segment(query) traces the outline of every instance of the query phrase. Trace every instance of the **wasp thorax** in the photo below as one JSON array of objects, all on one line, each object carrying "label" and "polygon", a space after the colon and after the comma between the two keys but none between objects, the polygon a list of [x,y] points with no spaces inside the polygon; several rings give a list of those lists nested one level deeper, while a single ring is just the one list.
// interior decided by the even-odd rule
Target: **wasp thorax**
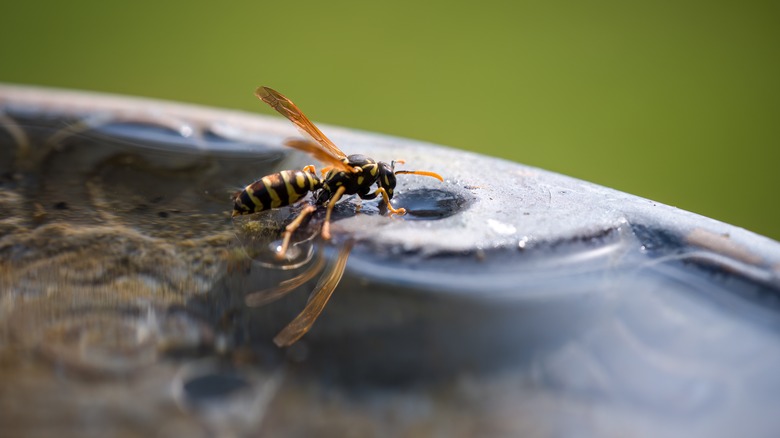
[{"label": "wasp thorax", "polygon": [[354,167],[363,167],[367,165],[372,165],[377,163],[374,160],[365,156],[361,154],[354,154],[347,157],[347,162],[349,166]]}]

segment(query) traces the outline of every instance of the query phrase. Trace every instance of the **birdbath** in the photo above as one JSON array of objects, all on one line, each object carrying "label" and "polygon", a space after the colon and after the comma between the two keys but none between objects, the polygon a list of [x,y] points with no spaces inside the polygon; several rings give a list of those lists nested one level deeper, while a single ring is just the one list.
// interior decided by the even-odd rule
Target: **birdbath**
[{"label": "birdbath", "polygon": [[[348,197],[335,205],[329,241],[319,234],[325,212],[321,205],[295,233],[286,258],[274,256],[283,228],[300,212],[300,204],[233,218],[231,194],[263,176],[316,163],[313,158],[282,145],[298,132],[283,118],[127,97],[18,86],[0,87],[0,425],[9,436],[56,434],[64,436],[106,435],[271,436],[521,436],[770,436],[780,424],[775,412],[780,399],[780,244],[749,231],[652,201],[529,166],[421,142],[327,126],[319,126],[342,150],[384,161],[405,160],[398,168],[432,170],[445,180],[399,174],[392,205],[406,209],[406,215],[391,215],[380,202]],[[311,292],[331,288],[333,296],[306,335],[288,347],[279,348],[272,339],[306,307]]]}]

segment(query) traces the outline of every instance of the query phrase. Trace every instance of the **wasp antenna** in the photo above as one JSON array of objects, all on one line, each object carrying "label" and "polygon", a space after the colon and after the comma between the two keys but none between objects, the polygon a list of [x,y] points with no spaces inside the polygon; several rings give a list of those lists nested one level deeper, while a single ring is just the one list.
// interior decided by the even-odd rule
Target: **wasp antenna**
[{"label": "wasp antenna", "polygon": [[414,174],[416,175],[427,176],[435,178],[442,182],[443,182],[443,178],[438,174],[434,172],[426,171],[416,171],[402,170],[401,170],[393,172],[397,175],[400,174]]},{"label": "wasp antenna", "polygon": [[395,165],[398,164],[405,164],[405,160],[397,159],[399,160],[392,160],[391,163],[391,169],[394,170]]}]

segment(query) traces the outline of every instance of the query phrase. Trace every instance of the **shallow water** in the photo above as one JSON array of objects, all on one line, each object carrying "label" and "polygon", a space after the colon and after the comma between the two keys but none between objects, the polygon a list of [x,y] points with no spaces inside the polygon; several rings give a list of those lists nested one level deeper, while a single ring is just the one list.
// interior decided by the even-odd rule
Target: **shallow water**
[{"label": "shallow water", "polygon": [[[375,202],[343,201],[335,211],[334,240],[325,244],[318,235],[321,210],[296,235],[289,259],[278,262],[273,254],[282,227],[297,213],[294,207],[231,220],[230,192],[266,173],[300,166],[305,157],[285,155],[274,136],[241,143],[211,134],[191,140],[184,125],[102,122],[81,129],[78,120],[17,116],[5,118],[0,134],[0,376],[0,423],[12,436],[51,433],[67,436],[140,434],[208,436],[300,435],[589,436],[769,436],[779,424],[774,414],[780,402],[780,316],[776,273],[758,264],[713,253],[657,228],[627,222],[573,239],[541,240],[532,232],[512,246],[485,245],[457,251],[388,244],[369,236],[389,227],[410,227],[410,241],[420,233],[436,236],[438,220],[454,221],[482,200],[480,192],[460,183],[433,187],[412,183],[399,189],[395,205],[409,208],[408,216],[390,218]],[[271,339],[303,308],[319,274],[272,303],[264,303],[264,292],[317,266],[328,272],[340,247],[354,244],[343,280],[310,333],[287,350],[275,347]],[[498,235],[515,233],[515,226],[487,216],[481,224]]]}]

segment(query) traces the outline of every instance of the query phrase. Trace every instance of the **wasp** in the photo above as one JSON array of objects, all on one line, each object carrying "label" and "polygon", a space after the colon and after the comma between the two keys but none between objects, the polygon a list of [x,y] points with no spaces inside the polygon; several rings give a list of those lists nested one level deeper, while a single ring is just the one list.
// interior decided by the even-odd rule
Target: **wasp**
[{"label": "wasp", "polygon": [[[403,164],[402,160],[393,160],[390,164],[357,154],[347,156],[311,122],[293,102],[278,92],[268,87],[258,87],[254,94],[289,120],[313,140],[291,139],[285,141],[285,145],[308,154],[325,164],[320,177],[312,164],[300,170],[285,170],[263,177],[247,186],[234,196],[233,216],[249,214],[290,205],[303,199],[310,193],[314,193],[314,203],[306,205],[294,220],[285,227],[282,244],[276,256],[284,259],[292,235],[316,208],[326,205],[326,214],[320,235],[325,239],[330,239],[330,218],[335,204],[346,195],[357,195],[364,200],[371,200],[381,195],[390,214],[401,215],[406,213],[405,209],[392,207],[391,202],[396,184],[396,174],[413,174],[432,177],[444,181],[440,175],[427,171],[395,170],[395,163]],[[333,264],[319,280],[301,313],[274,338],[274,342],[280,347],[290,346],[307,333],[323,310],[342,277],[352,245],[351,240],[341,248]],[[245,299],[248,306],[262,305],[279,298],[314,277],[324,269],[324,263],[321,257],[317,263],[298,276],[281,284],[277,287],[249,294]]]},{"label": "wasp", "polygon": [[[395,170],[395,163],[404,164],[400,159],[389,164],[358,154],[348,156],[343,152],[311,122],[293,102],[277,91],[265,86],[256,89],[255,95],[289,120],[313,140],[289,139],[284,142],[286,146],[305,152],[326,165],[321,171],[322,177],[317,175],[316,168],[312,165],[305,166],[302,170],[286,170],[263,177],[247,186],[234,197],[233,217],[291,205],[310,193],[314,193],[315,205],[306,205],[299,214],[284,230],[282,244],[277,254],[277,258],[284,258],[292,234],[318,206],[327,205],[325,220],[322,225],[321,236],[326,240],[330,239],[330,218],[335,204],[345,195],[357,195],[364,200],[371,200],[381,195],[390,214],[401,215],[406,213],[405,209],[392,207],[391,202],[396,184],[396,174],[413,174],[427,176],[443,181],[441,176],[433,172],[425,171]],[[377,189],[371,189],[376,183]]]}]

